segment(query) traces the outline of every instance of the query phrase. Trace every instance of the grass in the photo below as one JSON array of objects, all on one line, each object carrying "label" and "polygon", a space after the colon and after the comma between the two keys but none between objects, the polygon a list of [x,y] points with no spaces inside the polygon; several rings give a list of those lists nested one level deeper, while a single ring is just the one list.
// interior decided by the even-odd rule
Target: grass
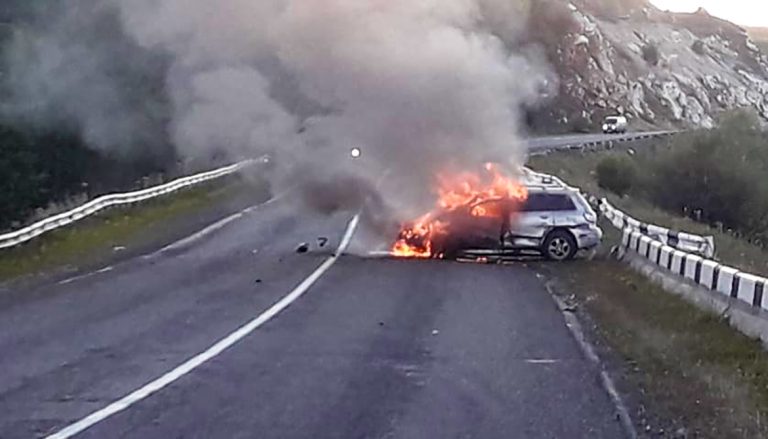
[{"label": "grass", "polygon": [[35,274],[54,268],[73,265],[83,266],[96,261],[107,253],[112,253],[114,248],[148,234],[159,231],[163,224],[172,219],[198,211],[212,204],[236,196],[246,183],[234,183],[230,180],[212,183],[163,197],[131,207],[114,209],[95,215],[72,226],[53,231],[19,247],[0,251],[0,281],[5,281],[27,275]]},{"label": "grass", "polygon": [[558,289],[576,297],[596,323],[598,339],[603,340],[621,359],[619,383],[624,393],[639,394],[640,401],[633,405],[633,417],[643,435],[649,437],[749,438],[768,437],[768,355],[759,342],[740,334],[717,316],[700,310],[677,296],[667,292],[618,261],[600,258],[594,260],[559,265],[551,274],[557,279]]},{"label": "grass", "polygon": [[[619,385],[623,394],[627,395],[641,437],[757,438],[768,437],[768,355],[760,342],[743,335],[718,316],[702,310],[660,287],[622,263],[608,258],[604,247],[594,260],[556,265],[546,264],[541,266],[556,282],[558,293],[575,297],[582,318],[593,323],[596,338],[605,348],[604,356],[616,364]],[[642,200],[625,197],[621,198],[598,188],[595,177],[596,164],[605,156],[611,154],[628,154],[627,148],[610,151],[590,152],[559,152],[531,158],[529,166],[538,171],[554,174],[596,196],[605,196],[624,211],[640,219],[680,230],[715,236],[720,258],[726,262],[752,272],[768,274],[766,251],[730,235],[678,215],[663,211]],[[620,232],[604,223],[606,246],[618,243]]]},{"label": "grass", "polygon": [[688,218],[665,211],[644,200],[629,196],[621,197],[598,187],[595,175],[596,166],[605,156],[618,154],[628,155],[627,147],[606,151],[589,152],[569,151],[557,152],[542,156],[535,156],[530,159],[529,166],[537,171],[557,175],[570,184],[577,186],[598,197],[605,197],[613,204],[625,212],[642,221],[655,224],[673,229],[702,235],[715,237],[718,260],[747,272],[768,277],[768,251],[756,246],[729,233],[692,220]]}]

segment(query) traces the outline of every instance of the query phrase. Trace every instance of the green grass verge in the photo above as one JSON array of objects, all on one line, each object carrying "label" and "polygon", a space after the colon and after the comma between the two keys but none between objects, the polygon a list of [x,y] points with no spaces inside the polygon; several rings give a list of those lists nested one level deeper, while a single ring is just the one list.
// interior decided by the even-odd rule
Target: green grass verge
[{"label": "green grass verge", "polygon": [[729,326],[716,315],[701,311],[681,298],[664,290],[618,261],[599,259],[545,267],[558,280],[559,290],[575,295],[596,325],[597,336],[622,358],[620,386],[625,393],[640,395],[633,414],[643,437],[757,438],[768,436],[768,355],[759,342],[746,337]]},{"label": "green grass verge", "polygon": [[536,171],[557,175],[570,184],[581,188],[590,193],[600,197],[605,197],[617,207],[636,218],[642,221],[686,232],[715,237],[717,258],[723,262],[750,273],[768,276],[768,252],[759,247],[730,234],[684,217],[659,209],[647,201],[629,196],[621,197],[598,187],[595,175],[596,166],[604,157],[617,154],[627,155],[627,148],[618,148],[611,151],[586,152],[572,151],[555,152],[548,155],[532,157],[529,161],[529,166]]},{"label": "green grass verge", "polygon": [[243,184],[230,181],[221,181],[169,195],[128,208],[115,208],[93,216],[74,225],[50,232],[20,247],[0,251],[0,282],[68,265],[87,265],[112,252],[114,247],[123,245],[162,226],[162,224],[174,218],[200,210],[212,204],[235,196],[242,189]]}]

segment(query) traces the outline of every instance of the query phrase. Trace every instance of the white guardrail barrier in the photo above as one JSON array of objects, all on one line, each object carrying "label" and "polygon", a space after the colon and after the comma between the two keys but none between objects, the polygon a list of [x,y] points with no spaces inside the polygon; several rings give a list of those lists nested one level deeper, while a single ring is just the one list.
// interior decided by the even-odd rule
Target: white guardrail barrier
[{"label": "white guardrail barrier", "polygon": [[4,249],[14,247],[31,240],[45,233],[71,224],[112,206],[127,205],[150,199],[205,182],[232,174],[244,168],[254,164],[257,160],[247,160],[242,162],[199,174],[178,179],[165,184],[137,191],[125,193],[118,193],[101,196],[67,212],[58,214],[16,231],[0,235],[0,249]]},{"label": "white guardrail barrier", "polygon": [[662,227],[650,224],[644,223],[628,215],[612,206],[605,198],[598,201],[600,211],[617,229],[622,230],[629,229],[651,238],[673,248],[697,254],[704,257],[711,258],[715,257],[715,244],[714,237],[710,236],[705,237],[682,232],[675,231]]},{"label": "white guardrail barrier", "polygon": [[623,232],[622,245],[628,250],[633,251],[653,264],[685,278],[709,290],[743,302],[757,309],[768,310],[768,301],[765,296],[768,279],[742,272],[735,268],[723,265],[715,261],[678,250],[651,238],[632,228],[626,227]]}]

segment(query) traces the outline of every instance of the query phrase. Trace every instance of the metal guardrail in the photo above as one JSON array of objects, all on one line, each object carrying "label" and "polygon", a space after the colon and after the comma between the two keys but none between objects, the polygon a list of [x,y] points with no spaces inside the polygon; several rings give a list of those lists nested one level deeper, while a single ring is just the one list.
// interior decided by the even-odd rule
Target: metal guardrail
[{"label": "metal guardrail", "polygon": [[675,231],[662,227],[642,222],[617,209],[613,206],[604,198],[599,201],[599,209],[615,228],[622,231],[626,229],[639,233],[670,247],[710,258],[715,257],[715,242],[713,236],[702,236],[681,232]]},{"label": "metal guardrail", "polygon": [[[573,150],[578,151],[597,150],[603,148],[611,148],[617,144],[634,141],[668,137],[673,136],[680,133],[680,131],[657,131],[653,132],[637,132],[616,136],[602,136],[596,135],[586,139],[580,139],[576,136],[563,136],[564,142],[551,146],[543,146],[529,145],[530,155],[533,156],[544,155],[555,152]],[[574,141],[566,141],[571,139]]]},{"label": "metal guardrail", "polygon": [[69,211],[57,214],[16,231],[0,235],[0,249],[12,248],[53,230],[69,225],[112,206],[128,205],[150,199],[205,182],[229,175],[254,164],[257,160],[248,160],[235,164],[199,174],[178,179],[165,184],[133,192],[109,194],[97,198]]}]

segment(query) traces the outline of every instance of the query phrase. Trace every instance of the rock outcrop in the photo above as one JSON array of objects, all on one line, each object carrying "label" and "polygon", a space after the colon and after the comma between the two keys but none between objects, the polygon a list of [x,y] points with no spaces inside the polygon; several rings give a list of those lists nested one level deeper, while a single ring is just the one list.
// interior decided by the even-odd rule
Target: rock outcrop
[{"label": "rock outcrop", "polygon": [[531,8],[530,38],[543,46],[560,79],[559,94],[545,109],[549,120],[555,120],[562,127],[594,126],[605,114],[624,113],[637,127],[712,127],[721,111],[744,107],[751,107],[768,122],[768,58],[741,27],[709,15],[704,9],[690,15],[662,12],[645,1],[624,1],[626,6],[607,10],[605,0],[542,0],[540,6]]}]

